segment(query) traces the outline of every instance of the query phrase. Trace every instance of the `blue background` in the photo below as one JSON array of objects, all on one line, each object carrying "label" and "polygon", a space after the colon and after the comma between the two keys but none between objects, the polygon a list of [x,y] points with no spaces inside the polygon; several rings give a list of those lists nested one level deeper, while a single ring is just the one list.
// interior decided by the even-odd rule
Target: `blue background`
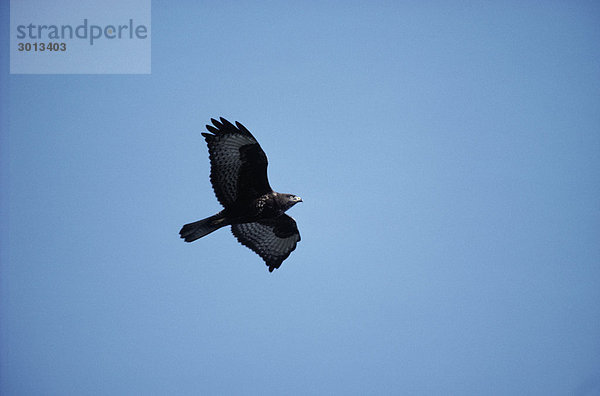
[{"label": "blue background", "polygon": [[[8,2],[2,2],[1,139],[2,199],[0,385],[1,394],[398,394],[600,395],[600,6],[595,2],[365,2],[159,2],[152,2],[152,75],[8,75]],[[289,211],[299,223],[302,241],[280,269],[270,275],[259,256],[238,244],[226,228],[189,245],[177,236],[180,226],[220,210],[209,183],[208,153],[200,134],[212,116],[241,121],[255,134],[270,159],[269,178],[275,190],[299,194],[305,201]]]}]

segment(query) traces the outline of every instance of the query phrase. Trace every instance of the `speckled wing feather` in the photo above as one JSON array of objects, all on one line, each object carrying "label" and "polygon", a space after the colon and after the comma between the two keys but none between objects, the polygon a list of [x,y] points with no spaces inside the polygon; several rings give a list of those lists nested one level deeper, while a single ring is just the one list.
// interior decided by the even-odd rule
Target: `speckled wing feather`
[{"label": "speckled wing feather", "polygon": [[251,249],[263,258],[270,272],[279,267],[295,248],[297,244],[301,239],[295,220],[288,215],[284,214],[274,219],[262,220],[257,222],[249,223],[235,224],[231,226],[232,232],[239,242]]},{"label": "speckled wing feather", "polygon": [[264,194],[272,191],[267,178],[267,167],[268,163],[266,155],[252,134],[240,123],[236,122],[235,126],[225,119],[220,117],[220,122],[211,118],[212,125],[205,125],[210,133],[202,133],[208,145],[211,168],[210,179],[216,196],[220,203],[226,207],[237,201],[254,199]]}]

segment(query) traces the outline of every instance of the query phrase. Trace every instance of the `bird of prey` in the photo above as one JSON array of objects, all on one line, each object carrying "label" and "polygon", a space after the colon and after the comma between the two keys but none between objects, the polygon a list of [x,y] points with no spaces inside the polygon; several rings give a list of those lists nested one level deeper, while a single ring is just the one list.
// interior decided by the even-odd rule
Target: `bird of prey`
[{"label": "bird of prey", "polygon": [[218,213],[205,219],[184,225],[180,231],[180,237],[187,242],[192,242],[222,227],[231,225],[231,231],[240,243],[246,246],[263,258],[270,272],[279,267],[295,248],[301,238],[295,220],[284,212],[303,200],[297,195],[274,192],[268,183],[267,168],[268,163],[266,155],[253,135],[240,123],[236,121],[234,125],[221,116],[220,121],[211,118],[212,125],[205,125],[209,133],[202,133],[207,143],[211,167],[210,180],[217,199],[224,208]]}]

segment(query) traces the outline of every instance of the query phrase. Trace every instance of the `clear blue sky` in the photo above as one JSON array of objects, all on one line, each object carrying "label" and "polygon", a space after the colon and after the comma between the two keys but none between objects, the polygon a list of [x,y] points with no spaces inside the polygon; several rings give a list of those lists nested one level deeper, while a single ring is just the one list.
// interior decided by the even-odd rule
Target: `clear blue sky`
[{"label": "clear blue sky", "polygon": [[[600,389],[600,8],[597,2],[392,2],[152,2],[152,75],[8,75],[8,1],[0,4],[2,26],[0,90],[2,196],[0,306],[0,393],[8,395],[59,394],[322,394],[599,395]],[[258,256],[239,244],[226,228],[190,245],[179,240],[180,225],[215,213],[220,209],[210,186],[207,150],[200,134],[212,116],[241,121],[255,134],[270,159],[269,176],[274,189],[300,195],[305,201],[291,209],[303,237],[296,251],[272,275]]]}]

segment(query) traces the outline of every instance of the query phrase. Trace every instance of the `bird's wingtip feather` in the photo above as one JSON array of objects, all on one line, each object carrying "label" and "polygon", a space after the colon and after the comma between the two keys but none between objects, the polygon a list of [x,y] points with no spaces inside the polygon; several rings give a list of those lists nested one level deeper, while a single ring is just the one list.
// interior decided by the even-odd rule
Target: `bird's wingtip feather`
[{"label": "bird's wingtip feather", "polygon": [[[211,125],[206,125],[207,130],[212,133],[215,134],[210,136],[213,136],[217,134],[219,133],[219,129],[218,129]],[[204,133],[203,133],[204,136],[209,135]]]}]

